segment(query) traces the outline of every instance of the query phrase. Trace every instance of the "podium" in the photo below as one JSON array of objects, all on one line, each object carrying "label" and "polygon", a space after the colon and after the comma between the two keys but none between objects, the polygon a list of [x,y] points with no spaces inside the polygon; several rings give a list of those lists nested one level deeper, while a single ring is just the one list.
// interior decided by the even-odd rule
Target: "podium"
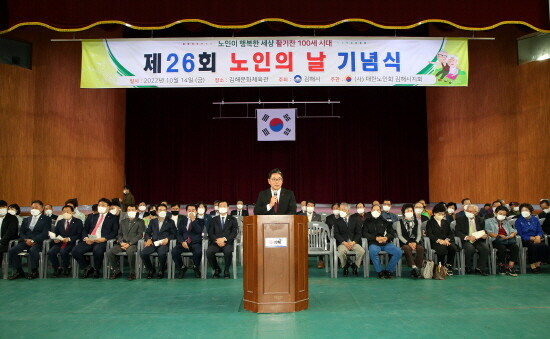
[{"label": "podium", "polygon": [[307,309],[309,300],[308,295],[308,220],[306,216],[290,215],[260,215],[243,217],[243,249],[244,259],[243,265],[244,309],[258,313],[278,313],[295,312]]}]

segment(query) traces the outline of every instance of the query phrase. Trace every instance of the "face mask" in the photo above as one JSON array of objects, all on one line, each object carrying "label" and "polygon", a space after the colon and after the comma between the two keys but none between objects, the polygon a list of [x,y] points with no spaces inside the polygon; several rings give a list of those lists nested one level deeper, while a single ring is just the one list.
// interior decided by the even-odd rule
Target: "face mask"
[{"label": "face mask", "polygon": [[[544,209],[543,211],[548,214],[550,214],[550,208],[546,208],[548,209]],[[519,211],[519,206],[518,209]]]},{"label": "face mask", "polygon": [[198,209],[198,214],[201,215],[205,213],[205,208],[201,207],[199,208]]},{"label": "face mask", "polygon": [[334,211],[333,209],[333,213],[335,216],[339,216],[340,215],[340,211],[336,209]]},{"label": "face mask", "polygon": [[238,204],[236,205],[237,209],[241,210],[242,208],[243,210],[244,205],[243,207],[243,204]]},{"label": "face mask", "polygon": [[0,208],[0,216],[4,216],[6,215],[8,211],[7,208]]},{"label": "face mask", "polygon": [[17,211],[15,210],[8,210],[8,213],[14,216],[16,215]]},{"label": "face mask", "polygon": [[448,208],[447,211],[449,214],[452,214],[456,211],[452,208]]},{"label": "face mask", "polygon": [[98,213],[103,214],[105,214],[107,211],[107,207],[102,206],[98,206]]},{"label": "face mask", "polygon": [[136,217],[137,213],[136,211],[128,211],[127,213],[128,217],[132,219]]},{"label": "face mask", "polygon": [[444,217],[445,216],[439,215],[435,215],[434,217],[437,221],[441,221]]},{"label": "face mask", "polygon": [[313,213],[314,209],[315,208],[310,206],[306,208],[307,213],[311,213],[309,214]]},{"label": "face mask", "polygon": [[127,194],[128,193],[124,190],[123,189],[123,194]]},{"label": "face mask", "polygon": [[171,211],[171,214],[174,216],[179,215],[179,211]]},{"label": "face mask", "polygon": [[531,216],[531,212],[529,211],[522,211],[521,214],[524,218],[527,218]]},{"label": "face mask", "polygon": [[302,212],[305,212],[307,209],[306,205],[302,205],[301,208]]},{"label": "face mask", "polygon": [[150,215],[153,216],[157,216],[157,214],[155,210],[151,210],[153,211],[150,211]]},{"label": "face mask", "polygon": [[513,210],[517,212],[518,210],[519,212],[519,206],[515,206],[514,208],[513,206]]},{"label": "face mask", "polygon": [[202,219],[204,219],[204,215],[197,215],[197,218]]},{"label": "face mask", "polygon": [[496,208],[497,207],[492,207],[493,214],[495,212]]},{"label": "face mask", "polygon": [[214,210],[217,211],[219,210],[219,206],[214,206]]},{"label": "face mask", "polygon": [[40,215],[40,210],[36,209],[31,209],[31,211],[30,212],[32,216],[36,216]]},{"label": "face mask", "polygon": [[195,212],[189,212],[187,213],[188,217],[195,216],[196,215]]},{"label": "face mask", "polygon": [[146,206],[140,206],[138,207],[139,211],[143,212],[146,211]]},{"label": "face mask", "polygon": [[412,219],[414,215],[413,212],[405,212],[405,214],[404,214],[406,219]]},{"label": "face mask", "polygon": [[496,216],[497,220],[502,221],[506,219],[506,216],[504,215],[500,215],[500,214]]},{"label": "face mask", "polygon": [[424,211],[420,208],[415,208],[414,211],[416,214],[420,214]]},{"label": "face mask", "polygon": [[109,212],[113,215],[117,215],[117,209],[111,209]]},{"label": "face mask", "polygon": [[219,209],[219,213],[222,214],[226,214],[228,210],[227,207],[222,207],[220,208]]},{"label": "face mask", "polygon": [[364,208],[357,208],[357,213],[362,214],[366,211],[365,210]]},{"label": "face mask", "polygon": [[469,205],[464,205],[463,207],[464,211],[466,211]]},{"label": "face mask", "polygon": [[474,218],[474,214],[470,212],[465,212],[465,216],[466,214],[467,218],[472,219]]},{"label": "face mask", "polygon": [[52,210],[48,209],[49,210],[45,210],[45,215],[50,216],[53,214]]},{"label": "face mask", "polygon": [[159,213],[158,211],[158,216],[161,218],[165,218],[167,214],[167,212],[165,211],[160,211]]},{"label": "face mask", "polygon": [[68,213],[64,213],[63,215],[63,219],[68,220],[70,220],[72,218],[72,214]]},{"label": "face mask", "polygon": [[381,212],[377,211],[371,211],[371,213],[372,217],[376,219],[377,218],[381,215]]},{"label": "face mask", "polygon": [[347,213],[344,211],[339,211],[340,218],[341,217],[343,218],[347,216]]},{"label": "face mask", "polygon": [[383,205],[382,207],[383,211],[388,212],[390,211],[391,207],[392,206]]}]

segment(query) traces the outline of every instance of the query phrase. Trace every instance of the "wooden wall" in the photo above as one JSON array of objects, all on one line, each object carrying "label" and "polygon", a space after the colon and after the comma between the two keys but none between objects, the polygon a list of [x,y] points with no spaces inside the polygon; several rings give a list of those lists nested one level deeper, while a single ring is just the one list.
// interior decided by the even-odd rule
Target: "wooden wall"
[{"label": "wooden wall", "polygon": [[[0,185],[0,199],[26,206],[34,199],[40,199],[47,203],[62,205],[67,198],[78,197],[80,204],[93,204],[102,196],[112,197],[121,196],[124,174],[125,90],[92,90],[80,89],[81,44],[77,42],[50,42],[51,38],[73,38],[73,33],[58,33],[39,27],[25,27],[3,36],[10,39],[33,42],[33,70],[0,64]],[[119,37],[123,34],[120,28],[107,27],[76,34],[76,38]]]},{"label": "wooden wall", "polygon": [[[528,33],[514,26],[505,26],[491,31],[476,33],[476,36],[496,37],[496,41],[469,41],[470,80],[468,88],[427,88],[427,95],[430,201],[459,201],[464,197],[471,197],[475,203],[491,202],[498,198],[512,201],[538,203],[539,199],[550,195],[550,182],[546,174],[550,165],[549,130],[550,98],[550,60],[521,65],[517,64],[517,38]],[[459,31],[442,31],[441,26],[431,25],[430,36],[471,36],[471,34]]]}]

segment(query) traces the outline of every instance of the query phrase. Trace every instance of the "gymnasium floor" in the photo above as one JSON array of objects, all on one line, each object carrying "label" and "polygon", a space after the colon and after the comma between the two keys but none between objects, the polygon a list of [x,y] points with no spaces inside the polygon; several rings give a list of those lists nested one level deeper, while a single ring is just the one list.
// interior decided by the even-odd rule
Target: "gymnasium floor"
[{"label": "gymnasium floor", "polygon": [[131,282],[121,279],[112,281],[101,279],[61,279],[0,281],[2,296],[0,306],[0,338],[210,338],[214,337],[233,338],[414,338],[418,337],[473,338],[488,338],[548,337],[550,313],[550,267],[544,266],[545,273],[538,275],[529,274],[515,278],[504,276],[454,276],[445,281],[423,280],[412,281],[408,278],[384,280],[351,277],[331,279],[327,273],[314,267],[314,257],[310,261],[310,305],[308,310],[292,314],[255,314],[242,309],[242,280],[203,280],[191,278],[192,271],[185,280],[138,280]]}]

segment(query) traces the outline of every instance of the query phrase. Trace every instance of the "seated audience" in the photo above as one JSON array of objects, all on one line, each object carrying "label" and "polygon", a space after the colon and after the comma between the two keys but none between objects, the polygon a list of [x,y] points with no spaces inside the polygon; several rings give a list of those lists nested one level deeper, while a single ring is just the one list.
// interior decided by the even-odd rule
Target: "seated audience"
[{"label": "seated audience", "polygon": [[236,204],[236,209],[231,211],[231,215],[238,216],[238,217],[245,216],[249,216],[248,210],[246,209],[244,209],[244,201],[242,200],[238,200]]},{"label": "seated audience", "polygon": [[437,204],[433,209],[433,215],[426,224],[426,234],[429,238],[432,249],[436,252],[438,263],[435,264],[441,263],[446,266],[449,275],[453,275],[453,266],[456,253],[458,250],[454,242],[454,235],[450,227],[450,224],[444,219],[445,217],[446,208],[444,204]]},{"label": "seated audience", "polygon": [[336,222],[336,221],[340,216],[340,207],[339,203],[333,203],[331,207],[332,213],[332,214],[326,216],[325,222],[328,226],[331,231],[333,227]]},{"label": "seated audience", "polygon": [[[504,274],[516,277],[517,275],[514,265],[519,259],[519,248],[516,242],[516,236],[517,232],[507,219],[508,209],[503,206],[498,206],[495,211],[495,218],[485,219],[485,229],[490,237],[493,238],[492,245],[497,251],[498,274]],[[508,262],[506,262],[507,250],[509,253],[509,257]]]},{"label": "seated audience", "polygon": [[177,279],[183,279],[189,267],[183,264],[182,254],[185,252],[192,252],[192,265],[190,265],[194,271],[195,278],[201,278],[201,272],[200,270],[202,258],[202,247],[203,231],[205,227],[206,218],[204,218],[204,211],[202,211],[203,217],[199,218],[197,215],[197,206],[189,203],[186,207],[187,216],[180,216],[180,224],[178,227],[176,241],[176,245],[172,250],[172,258],[175,264],[176,271],[178,272]]},{"label": "seated audience", "polygon": [[9,251],[8,250],[9,242],[18,238],[18,221],[17,217],[9,213],[8,212],[8,204],[5,200],[0,200],[0,268],[2,263],[3,254]]},{"label": "seated audience", "polygon": [[167,207],[164,203],[157,207],[158,217],[150,221],[145,233],[144,241],[145,239],[144,247],[141,251],[140,256],[145,266],[148,270],[147,279],[152,279],[155,275],[156,271],[151,261],[150,255],[157,252],[159,264],[159,271],[155,278],[162,279],[166,269],[167,257],[169,250],[169,241],[176,238],[177,230],[173,220],[167,218]]},{"label": "seated audience", "polygon": [[[81,239],[83,228],[83,222],[74,216],[74,208],[70,205],[65,205],[62,209],[62,214],[55,226],[54,232],[55,236],[61,236],[64,240],[53,240],[53,244],[47,254],[54,270],[54,277],[61,277],[62,275],[69,278],[70,272],[70,254],[77,241]],[[58,257],[58,253],[61,258],[61,265],[58,258]]]},{"label": "seated audience", "polygon": [[23,221],[23,218],[20,216],[21,210],[18,204],[12,204],[8,206],[8,214],[15,216],[18,221],[18,226],[21,226]]},{"label": "seated audience", "polygon": [[[477,238],[473,235],[477,232],[485,230],[485,225],[481,217],[476,216],[478,208],[476,204],[469,204],[464,216],[456,217],[455,235],[462,241],[462,248],[464,249],[465,261],[465,270],[467,274],[475,273],[484,276],[488,276],[487,265],[489,253],[489,248],[486,242],[487,234],[485,234],[479,238]],[[479,254],[476,268],[473,267],[473,257],[476,250]]]},{"label": "seated audience", "polygon": [[544,242],[544,235],[538,218],[532,215],[534,210],[531,204],[525,203],[520,204],[520,210],[521,216],[517,218],[515,224],[518,234],[521,237],[523,246],[528,248],[527,254],[532,274],[533,273],[541,273],[541,262],[547,262],[548,258],[548,247]]},{"label": "seated audience", "polygon": [[215,253],[224,253],[224,279],[230,279],[230,269],[232,262],[232,256],[234,249],[234,241],[238,233],[238,223],[235,217],[227,214],[228,210],[228,205],[227,201],[221,200],[219,203],[219,215],[212,219],[210,227],[210,232],[208,233],[209,243],[208,249],[206,251],[206,255],[210,265],[214,268],[213,278],[220,278],[221,269],[216,259]]},{"label": "seated audience", "polygon": [[[358,269],[361,265],[365,251],[361,245],[362,225],[359,218],[350,218],[350,208],[348,204],[344,202],[339,204],[340,216],[336,220],[334,224],[334,237],[336,241],[338,256],[340,264],[343,269],[343,275],[348,276],[349,267],[351,266],[353,275],[358,276]],[[351,263],[347,253],[349,251],[353,251],[355,254],[355,262]]]},{"label": "seated audience", "polygon": [[[411,204],[404,204],[401,209],[403,217],[397,226],[396,231],[399,242],[406,258],[407,264],[411,269],[411,278],[420,278],[420,268],[422,267],[425,253],[425,249],[422,245],[422,236],[423,236],[419,221],[414,216],[414,206]],[[413,252],[416,252],[416,254],[413,261]]]},{"label": "seated audience", "polygon": [[392,205],[390,200],[387,199],[383,201],[381,217],[385,220],[393,224],[394,222],[398,221],[398,219],[397,215],[391,212],[390,213]]},{"label": "seated audience", "polygon": [[451,223],[451,222],[456,220],[456,213],[457,207],[456,203],[452,202],[450,202],[446,204],[447,210],[446,218],[447,222]]}]

